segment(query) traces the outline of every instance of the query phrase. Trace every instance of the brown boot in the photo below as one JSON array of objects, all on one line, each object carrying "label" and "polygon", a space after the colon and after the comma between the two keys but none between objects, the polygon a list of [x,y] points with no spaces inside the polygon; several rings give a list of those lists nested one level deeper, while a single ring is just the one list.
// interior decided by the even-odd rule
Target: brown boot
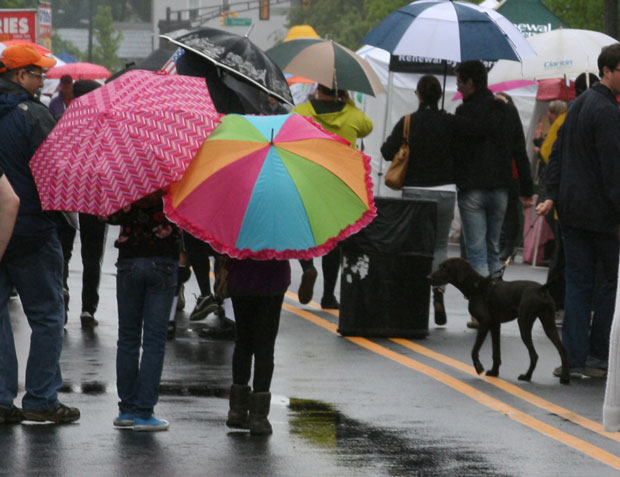
[{"label": "brown boot", "polygon": [[228,419],[227,417],[226,425],[231,428],[244,429],[249,429],[249,399],[251,390],[250,386],[244,385],[233,384],[230,389],[229,406]]},{"label": "brown boot", "polygon": [[249,427],[251,435],[268,435],[273,433],[272,427],[267,417],[270,409],[271,393],[269,392],[251,392],[249,399]]}]

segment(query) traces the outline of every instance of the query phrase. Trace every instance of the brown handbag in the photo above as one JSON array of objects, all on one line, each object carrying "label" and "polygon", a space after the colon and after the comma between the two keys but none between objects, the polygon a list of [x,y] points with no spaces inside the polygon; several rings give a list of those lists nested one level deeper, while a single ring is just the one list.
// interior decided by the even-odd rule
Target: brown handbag
[{"label": "brown handbag", "polygon": [[409,136],[411,115],[407,115],[404,120],[403,133],[403,141],[401,146],[395,155],[385,175],[385,184],[392,189],[397,190],[401,190],[404,184],[410,153]]}]

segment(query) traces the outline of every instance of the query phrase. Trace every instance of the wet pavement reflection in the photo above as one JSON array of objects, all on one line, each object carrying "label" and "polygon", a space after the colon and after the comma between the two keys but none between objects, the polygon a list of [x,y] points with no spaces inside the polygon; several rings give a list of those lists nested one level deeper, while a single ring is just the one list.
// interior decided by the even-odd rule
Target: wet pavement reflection
[{"label": "wet pavement reflection", "polygon": [[406,429],[388,429],[369,425],[343,415],[331,405],[320,401],[291,398],[289,404],[291,415],[289,425],[291,434],[299,436],[311,445],[334,454],[338,457],[338,465],[350,470],[361,469],[376,469],[377,474],[398,475],[460,475],[499,476],[508,475],[491,465],[473,451],[460,450],[452,445],[447,446],[426,436],[412,439],[403,437],[408,433]]}]

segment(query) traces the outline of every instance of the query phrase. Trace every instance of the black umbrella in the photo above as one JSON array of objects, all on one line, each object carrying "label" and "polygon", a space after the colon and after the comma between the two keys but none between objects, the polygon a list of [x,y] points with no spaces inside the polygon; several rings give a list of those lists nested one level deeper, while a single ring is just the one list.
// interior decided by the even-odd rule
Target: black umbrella
[{"label": "black umbrella", "polygon": [[152,52],[145,58],[137,63],[134,62],[126,64],[125,68],[122,69],[115,73],[106,80],[107,83],[117,78],[128,71],[135,69],[142,69],[152,71],[159,71],[175,53],[176,49],[158,48]]},{"label": "black umbrella", "polygon": [[286,103],[293,104],[293,99],[289,87],[281,70],[265,53],[245,36],[241,36],[225,31],[208,27],[199,27],[189,30],[179,30],[159,36],[177,45],[201,56],[212,62],[217,66],[226,70],[238,77],[257,86],[269,94]]}]

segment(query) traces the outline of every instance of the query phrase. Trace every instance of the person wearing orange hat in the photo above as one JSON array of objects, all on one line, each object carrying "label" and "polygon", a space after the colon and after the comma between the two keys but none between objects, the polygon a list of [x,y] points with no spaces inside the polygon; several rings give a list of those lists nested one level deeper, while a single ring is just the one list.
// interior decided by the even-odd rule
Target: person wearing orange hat
[{"label": "person wearing orange hat", "polygon": [[[37,91],[42,87],[46,69],[55,65],[56,60],[42,55],[29,45],[16,44],[6,48],[0,57],[0,166],[21,201],[13,233],[0,264],[0,425],[20,422],[26,420],[41,422],[68,423],[80,419],[80,412],[59,402],[57,393],[63,382],[59,362],[63,343],[64,307],[62,282],[63,268],[63,256],[58,234],[58,213],[42,212],[40,198],[28,163],[36,150],[55,125],[53,115],[36,97]],[[14,287],[17,291],[32,332],[26,369],[25,394],[22,399],[23,410],[12,404],[18,393],[18,365],[9,313],[9,297]]]}]

